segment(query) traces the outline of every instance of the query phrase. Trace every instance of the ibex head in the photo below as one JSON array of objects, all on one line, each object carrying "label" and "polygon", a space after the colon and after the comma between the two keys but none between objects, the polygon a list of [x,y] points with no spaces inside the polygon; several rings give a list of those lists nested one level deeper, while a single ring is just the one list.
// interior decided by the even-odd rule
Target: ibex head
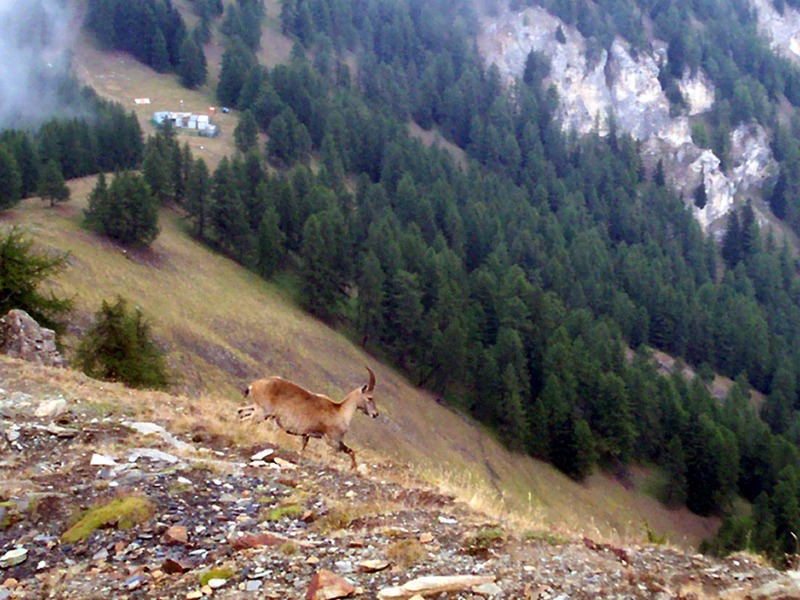
[{"label": "ibex head", "polygon": [[369,383],[362,386],[360,395],[358,399],[357,409],[369,416],[376,419],[379,415],[373,396],[376,379],[374,372],[368,367],[366,367],[369,374]]}]

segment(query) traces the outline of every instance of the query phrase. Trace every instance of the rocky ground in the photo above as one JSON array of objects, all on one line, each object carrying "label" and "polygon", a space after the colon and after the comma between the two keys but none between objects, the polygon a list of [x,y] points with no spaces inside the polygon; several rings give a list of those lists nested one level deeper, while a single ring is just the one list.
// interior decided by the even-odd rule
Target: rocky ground
[{"label": "rocky ground", "polygon": [[157,424],[82,411],[80,406],[57,394],[36,395],[0,387],[0,598],[341,598],[597,598],[800,598],[794,579],[743,555],[720,561],[663,546],[617,547],[587,539],[563,539],[547,531],[531,531],[488,520],[455,500],[417,482],[402,466],[387,464],[362,465],[358,472],[348,471],[345,458],[324,466],[283,448],[242,447],[203,432],[181,439]]}]

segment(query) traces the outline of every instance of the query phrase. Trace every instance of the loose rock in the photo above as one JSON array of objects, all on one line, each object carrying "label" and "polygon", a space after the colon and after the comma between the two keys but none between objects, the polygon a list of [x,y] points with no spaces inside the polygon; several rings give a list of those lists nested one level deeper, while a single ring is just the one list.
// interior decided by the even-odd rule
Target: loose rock
[{"label": "loose rock", "polygon": [[0,568],[6,568],[20,564],[26,560],[28,555],[28,550],[24,548],[16,548],[6,552],[4,555],[0,556]]},{"label": "loose rock", "polygon": [[212,589],[218,589],[222,587],[227,583],[227,579],[221,578],[213,578],[208,581],[208,586]]},{"label": "loose rock", "polygon": [[68,405],[66,400],[62,398],[59,398],[41,403],[34,413],[35,417],[54,419],[62,415],[68,411]]},{"label": "loose rock", "polygon": [[90,466],[114,466],[118,465],[117,461],[113,458],[97,453],[93,453],[90,462]]},{"label": "loose rock", "polygon": [[305,600],[332,600],[340,598],[345,598],[351,595],[355,592],[355,587],[342,577],[330,571],[322,569],[315,574],[310,583],[305,596]]},{"label": "loose rock", "polygon": [[390,563],[385,560],[366,560],[368,561],[361,562],[358,566],[358,571],[368,573],[372,573],[381,571],[389,567]]},{"label": "loose rock", "polygon": [[266,449],[254,454],[250,457],[252,461],[263,461],[274,453],[274,449],[270,448]]},{"label": "loose rock", "polygon": [[172,558],[167,558],[164,562],[161,567],[162,571],[168,574],[180,574],[185,572],[189,570],[190,566],[176,559]]},{"label": "loose rock", "polygon": [[188,542],[188,532],[186,527],[181,525],[175,525],[168,528],[164,533],[162,537],[162,542],[167,545],[186,545]]},{"label": "loose rock", "polygon": [[455,592],[466,591],[481,585],[494,582],[495,578],[491,576],[458,575],[454,576],[429,576],[416,579],[398,587],[386,588],[378,593],[379,600],[400,599],[410,598],[416,594],[427,595],[449,592]]}]

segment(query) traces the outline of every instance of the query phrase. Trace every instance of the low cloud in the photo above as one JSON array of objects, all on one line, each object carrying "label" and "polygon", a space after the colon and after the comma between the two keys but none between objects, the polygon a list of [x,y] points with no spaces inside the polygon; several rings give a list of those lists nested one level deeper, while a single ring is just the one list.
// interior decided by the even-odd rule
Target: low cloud
[{"label": "low cloud", "polygon": [[69,53],[77,26],[72,4],[61,0],[0,0],[0,89],[0,128],[35,126],[54,114],[75,110],[79,101],[71,84]]}]

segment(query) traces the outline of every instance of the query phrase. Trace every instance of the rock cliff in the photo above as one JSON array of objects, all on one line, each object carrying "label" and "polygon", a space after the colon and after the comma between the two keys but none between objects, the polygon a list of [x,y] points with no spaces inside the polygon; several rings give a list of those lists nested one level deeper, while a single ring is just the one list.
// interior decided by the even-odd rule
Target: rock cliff
[{"label": "rock cliff", "polygon": [[[496,65],[509,84],[522,75],[527,54],[533,49],[551,59],[551,69],[548,80],[558,90],[560,102],[558,116],[565,129],[585,134],[596,129],[602,134],[608,133],[609,117],[613,117],[618,127],[641,142],[645,164],[652,169],[659,160],[663,161],[668,182],[692,207],[694,215],[705,230],[712,230],[736,203],[756,194],[776,168],[768,143],[767,133],[759,126],[741,126],[733,131],[727,170],[722,168],[720,159],[711,150],[699,147],[692,139],[691,119],[713,107],[715,91],[708,77],[701,71],[685,74],[679,86],[688,106],[686,114],[671,116],[669,102],[658,80],[659,70],[666,60],[666,42],[652,38],[646,51],[636,51],[622,38],[615,39],[609,50],[597,50],[580,33],[540,7],[534,6],[519,12],[507,12],[484,20],[479,40],[479,48],[487,63]],[[800,48],[800,14],[787,10],[797,16],[797,26],[788,26],[766,0],[753,0],[769,6],[767,23],[782,26],[779,44]],[[708,202],[700,209],[692,201],[694,191],[701,183],[705,184]]]}]

